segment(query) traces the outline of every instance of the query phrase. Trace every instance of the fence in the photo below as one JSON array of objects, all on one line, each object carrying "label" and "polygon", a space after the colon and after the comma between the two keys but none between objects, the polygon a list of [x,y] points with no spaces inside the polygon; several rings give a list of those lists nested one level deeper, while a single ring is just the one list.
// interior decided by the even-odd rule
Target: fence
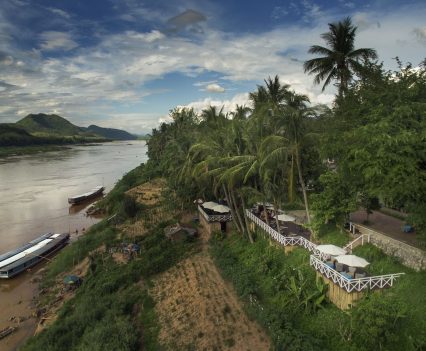
[{"label": "fence", "polygon": [[[352,250],[356,247],[362,245],[364,245],[364,243],[370,243],[370,235],[368,234],[361,234],[360,236],[348,244],[344,247],[342,248],[344,249],[348,252],[352,253]],[[352,223],[351,226],[352,228]]]},{"label": "fence", "polygon": [[284,236],[271,227],[266,223],[248,210],[246,210],[246,216],[252,221],[260,227],[267,233],[276,241],[285,246],[300,246],[305,248],[325,261],[329,256],[325,254],[316,249],[317,245],[305,238],[300,236]]},{"label": "fence", "polygon": [[[349,293],[355,291],[359,292],[366,289],[380,289],[393,286],[394,280],[405,273],[400,273],[369,277],[354,279],[350,279],[346,277],[339,272],[329,266],[324,261],[329,257],[315,248],[318,246],[305,238],[299,236],[291,237],[286,237],[282,235],[248,210],[246,210],[246,216],[266,232],[275,240],[284,246],[293,245],[302,246],[314,254],[310,256],[310,265],[314,267],[315,270],[319,272],[334,283],[345,290]],[[369,242],[371,236],[367,235],[362,235],[347,245],[345,249],[351,249],[361,243]]]},{"label": "fence", "polygon": [[205,212],[201,206],[198,206],[198,210],[205,219],[209,222],[225,222],[232,221],[232,215],[228,213],[229,214],[213,215],[209,215]]},{"label": "fence", "polygon": [[324,262],[318,258],[311,254],[310,259],[310,265],[314,267],[315,270],[319,272],[332,281],[337,285],[344,289],[349,293],[355,291],[359,292],[366,289],[382,289],[388,287],[392,287],[395,279],[401,276],[406,273],[400,273],[377,276],[368,277],[355,279],[350,279],[344,276],[339,272],[329,266]]}]

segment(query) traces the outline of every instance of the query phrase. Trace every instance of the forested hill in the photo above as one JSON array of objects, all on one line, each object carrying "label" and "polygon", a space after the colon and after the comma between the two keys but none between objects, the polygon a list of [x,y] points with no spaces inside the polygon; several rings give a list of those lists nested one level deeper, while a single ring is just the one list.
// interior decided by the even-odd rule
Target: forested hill
[{"label": "forested hill", "polygon": [[35,134],[62,136],[87,135],[87,133],[84,129],[73,124],[64,118],[60,116],[53,114],[49,115],[40,113],[41,114],[30,114],[25,117],[17,122],[15,123],[19,126],[23,128],[30,133]]},{"label": "forested hill", "polygon": [[73,143],[96,142],[112,140],[133,140],[137,137],[123,130],[116,129],[104,128],[93,125],[87,128],[77,126],[60,116],[53,114],[49,115],[40,113],[41,114],[30,114],[15,123],[6,123],[0,124],[0,146],[24,146],[50,144],[68,144]]},{"label": "forested hill", "polygon": [[137,139],[137,137],[123,130],[111,128],[105,128],[94,125],[90,125],[87,129],[87,131],[94,133],[94,134],[102,136],[109,139],[118,140],[133,140]]}]

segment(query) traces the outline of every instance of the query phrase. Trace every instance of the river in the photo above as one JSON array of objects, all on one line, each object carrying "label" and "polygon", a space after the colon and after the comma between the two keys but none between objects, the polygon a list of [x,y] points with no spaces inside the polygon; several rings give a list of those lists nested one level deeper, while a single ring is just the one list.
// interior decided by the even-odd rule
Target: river
[{"label": "river", "polygon": [[[123,141],[81,146],[72,146],[62,150],[22,156],[14,156],[0,159],[0,254],[15,248],[47,232],[72,232],[72,240],[101,219],[85,216],[85,210],[89,204],[77,207],[69,207],[67,197],[87,192],[98,185],[104,185],[107,193],[124,174],[147,160],[145,141]],[[32,272],[23,274],[10,280],[0,280],[0,330],[6,326],[17,326],[16,321],[10,321],[10,318],[19,316],[28,317],[31,311],[32,301],[38,285],[30,280],[43,265],[38,265]],[[13,350],[21,344],[23,339],[32,333],[34,324],[27,320],[22,323],[16,332],[0,341],[0,350]]]}]

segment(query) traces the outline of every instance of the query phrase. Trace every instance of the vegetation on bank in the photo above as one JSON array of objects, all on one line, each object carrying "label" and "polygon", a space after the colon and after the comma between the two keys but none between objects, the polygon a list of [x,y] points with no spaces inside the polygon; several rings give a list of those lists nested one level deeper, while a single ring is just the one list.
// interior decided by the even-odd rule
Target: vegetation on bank
[{"label": "vegetation on bank", "polygon": [[161,222],[152,226],[139,236],[132,237],[131,241],[140,245],[141,254],[126,264],[117,263],[108,251],[112,247],[118,247],[124,241],[128,240],[116,226],[120,224],[127,223],[146,216],[147,208],[126,209],[128,198],[124,193],[130,188],[148,180],[152,174],[147,166],[141,165],[124,176],[103,202],[111,216],[117,209],[119,214],[109,221],[105,220],[91,227],[86,234],[60,252],[48,266],[41,285],[45,292],[41,297],[41,304],[47,306],[56,298],[57,284],[61,285],[61,278],[65,272],[69,272],[84,259],[89,259],[89,269],[74,297],[65,303],[60,310],[56,321],[39,334],[28,341],[23,350],[98,350],[138,350],[142,347],[147,350],[160,350],[157,335],[159,327],[154,310],[154,303],[148,292],[151,278],[173,266],[197,248],[191,240],[182,242],[171,242],[165,236],[162,229],[171,222]]},{"label": "vegetation on bank", "polygon": [[60,145],[75,144],[97,142],[104,142],[111,140],[94,135],[65,135],[43,134],[34,135],[28,132],[24,129],[13,124],[0,124],[0,146],[3,148],[8,148],[12,149],[12,147],[35,146]]},{"label": "vegetation on bank", "polygon": [[18,156],[25,155],[40,153],[52,151],[59,151],[68,148],[67,146],[63,145],[39,145],[35,146],[4,146],[0,148],[0,157]]}]

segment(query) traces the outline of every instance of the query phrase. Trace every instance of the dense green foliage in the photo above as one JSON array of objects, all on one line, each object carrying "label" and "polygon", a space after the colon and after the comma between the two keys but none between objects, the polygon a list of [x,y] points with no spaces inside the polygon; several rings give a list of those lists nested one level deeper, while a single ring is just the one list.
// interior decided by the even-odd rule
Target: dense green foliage
[{"label": "dense green foliage", "polygon": [[66,136],[81,135],[85,134],[83,129],[73,124],[64,118],[60,116],[53,114],[49,115],[41,113],[39,114],[30,114],[25,117],[17,122],[16,124],[31,133],[35,133],[43,135],[55,134],[53,135],[57,136]]},{"label": "dense green foliage", "polygon": [[371,65],[365,68],[370,73],[364,79],[351,86],[345,97],[324,120],[330,127],[323,136],[323,152],[326,157],[333,158],[338,166],[335,173],[323,175],[320,180],[324,190],[315,199],[318,218],[322,220],[333,218],[338,221],[344,220],[344,215],[360,205],[365,208],[367,199],[367,206],[374,205],[374,198],[379,198],[382,204],[395,208],[402,208],[413,214],[411,220],[415,225],[418,233],[425,237],[424,207],[426,195],[426,73],[424,68],[413,70],[410,66],[397,72],[385,72],[379,65]]},{"label": "dense green foliage", "polygon": [[253,245],[233,234],[228,237],[216,236],[212,241],[212,253],[224,276],[232,282],[237,292],[245,303],[247,312],[267,330],[277,350],[420,350],[426,346],[426,332],[424,316],[426,303],[424,292],[426,288],[425,272],[415,272],[405,267],[376,248],[369,245],[358,248],[356,252],[371,261],[371,273],[378,274],[405,271],[407,275],[398,281],[393,288],[381,293],[371,293],[356,306],[347,312],[340,311],[331,304],[326,303],[323,297],[325,290],[320,281],[316,281],[315,272],[309,265],[308,253],[300,247],[288,255],[280,248],[259,237]]}]

